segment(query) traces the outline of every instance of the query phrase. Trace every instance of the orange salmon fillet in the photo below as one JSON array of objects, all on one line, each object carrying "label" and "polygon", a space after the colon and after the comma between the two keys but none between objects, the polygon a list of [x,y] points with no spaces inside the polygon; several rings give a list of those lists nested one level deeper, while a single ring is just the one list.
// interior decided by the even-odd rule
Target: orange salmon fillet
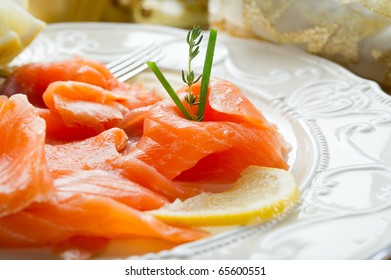
[{"label": "orange salmon fillet", "polygon": [[32,105],[28,103],[26,96],[18,94],[13,96],[8,99],[5,96],[0,99],[0,203],[0,217],[20,211],[35,201],[40,201],[47,200],[53,188],[53,181],[46,162],[45,152],[44,148],[45,142],[45,122],[36,113]]},{"label": "orange salmon fillet", "polygon": [[162,196],[145,188],[138,184],[124,178],[116,174],[101,170],[83,170],[71,171],[60,171],[54,172],[55,184],[57,190],[76,193],[82,193],[111,198],[128,206],[142,211],[155,209],[161,207],[169,201]]},{"label": "orange salmon fillet", "polygon": [[95,128],[89,127],[68,127],[65,123],[60,114],[56,111],[45,108],[38,108],[37,106],[36,110],[38,114],[41,118],[45,120],[46,126],[46,142],[48,143],[62,141],[73,141],[85,139],[94,136],[98,134]]},{"label": "orange salmon fillet", "polygon": [[92,128],[99,132],[115,126],[118,121],[122,119],[126,108],[115,101],[126,100],[126,97],[120,95],[104,89],[100,87],[80,82],[69,81],[67,82],[54,82],[49,85],[43,95],[43,99],[48,108],[59,113],[67,127],[85,127]]},{"label": "orange salmon fillet", "polygon": [[37,203],[22,211],[0,219],[0,247],[19,247],[48,245],[63,242],[74,236],[84,236],[108,238],[123,238],[146,237],[162,239],[178,244],[195,240],[209,236],[206,232],[200,230],[184,229],[167,225],[150,215],[141,212],[115,200],[106,197],[57,190],[56,202],[48,203]]},{"label": "orange salmon fillet", "polygon": [[127,136],[123,130],[118,128],[113,128],[103,132],[96,136],[84,140],[54,145],[47,144],[45,148],[49,167],[52,172],[71,170],[96,170],[96,169],[109,171],[122,176],[134,182],[165,196],[169,199],[188,197],[200,192],[191,188],[183,188],[169,180],[157,171],[153,166],[149,165],[130,154],[122,154],[119,152],[127,146]]},{"label": "orange salmon fillet", "polygon": [[62,144],[51,145],[47,144],[45,148],[48,164],[52,172],[67,170],[89,170],[93,169],[108,170],[112,169],[108,161],[114,159],[120,155],[119,151],[123,149],[126,145],[127,137],[123,130],[118,128],[113,128],[103,132],[96,136],[88,138],[84,140],[70,142]]},{"label": "orange salmon fillet", "polygon": [[[144,134],[136,146],[138,150],[137,157],[155,168],[169,179],[175,179],[189,181],[231,182],[237,179],[244,168],[250,165],[266,166],[287,169],[288,166],[284,159],[286,151],[284,143],[275,127],[267,122],[263,116],[234,85],[226,81],[214,79],[210,83],[209,104],[206,109],[204,122],[198,122],[186,120],[172,102],[161,102],[153,107],[148,113],[144,122]],[[194,86],[193,91],[196,96],[199,90],[199,86]]]},{"label": "orange salmon fillet", "polygon": [[151,105],[161,100],[161,96],[152,90],[145,89],[141,83],[130,84],[119,82],[110,72],[104,64],[88,59],[75,57],[71,59],[49,63],[32,63],[17,68],[0,86],[0,95],[9,96],[19,93],[25,94],[30,102],[37,108],[50,108],[50,111],[40,110],[40,114],[45,120],[47,124],[47,140],[59,141],[81,140],[98,134],[106,129],[117,126],[132,134],[134,129],[140,131],[146,112]]},{"label": "orange salmon fillet", "polygon": [[59,81],[78,81],[98,86],[108,90],[119,86],[119,83],[111,74],[104,64],[88,59],[76,57],[74,58],[52,63],[33,63],[22,66],[16,69],[4,82],[0,87],[0,95],[10,96],[14,94],[21,93],[26,94],[30,103],[38,107],[45,107],[42,97],[42,95],[47,88],[52,82]]}]

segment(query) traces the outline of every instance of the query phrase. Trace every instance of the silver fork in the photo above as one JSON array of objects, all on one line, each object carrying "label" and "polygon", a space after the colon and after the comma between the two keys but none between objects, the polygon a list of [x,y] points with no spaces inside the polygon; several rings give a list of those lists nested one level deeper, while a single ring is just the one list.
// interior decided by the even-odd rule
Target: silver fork
[{"label": "silver fork", "polygon": [[141,72],[147,68],[146,62],[151,60],[156,61],[160,60],[163,56],[159,48],[155,45],[151,45],[147,47],[140,47],[134,50],[128,54],[113,61],[105,65],[110,71],[116,79],[117,78],[121,83],[133,77]]}]

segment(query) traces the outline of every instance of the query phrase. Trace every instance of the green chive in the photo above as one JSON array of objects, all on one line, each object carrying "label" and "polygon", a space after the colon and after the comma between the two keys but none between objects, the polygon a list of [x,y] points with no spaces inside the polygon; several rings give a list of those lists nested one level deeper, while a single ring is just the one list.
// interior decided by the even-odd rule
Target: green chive
[{"label": "green chive", "polygon": [[199,103],[197,111],[197,120],[203,120],[204,116],[205,108],[207,100],[207,95],[213,61],[215,46],[216,44],[217,32],[215,29],[211,29],[210,31],[207,49],[205,59],[202,77],[201,84],[200,94],[199,99]]},{"label": "green chive", "polygon": [[163,74],[158,67],[155,62],[148,61],[147,64],[154,73],[161,83],[171,98],[187,119],[191,120],[191,116],[189,114],[178,96],[175,91],[164,76]]}]

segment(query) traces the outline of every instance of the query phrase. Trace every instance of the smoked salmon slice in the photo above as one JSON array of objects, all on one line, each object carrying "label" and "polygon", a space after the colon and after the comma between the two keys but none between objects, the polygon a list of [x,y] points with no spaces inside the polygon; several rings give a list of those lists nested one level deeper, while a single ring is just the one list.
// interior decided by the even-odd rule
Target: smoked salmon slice
[{"label": "smoked salmon slice", "polygon": [[125,96],[104,89],[100,87],[80,82],[69,81],[67,82],[54,82],[49,85],[43,95],[43,100],[48,108],[59,113],[64,122],[67,127],[86,127],[95,129],[98,133],[106,129],[114,127],[123,117],[126,108],[116,101],[126,100]]},{"label": "smoked salmon slice", "polygon": [[145,188],[138,184],[124,178],[116,174],[101,170],[83,170],[71,171],[58,171],[53,174],[55,181],[55,185],[57,190],[76,193],[83,193],[93,195],[97,195],[111,198],[128,206],[142,211],[156,209],[162,206],[168,202],[168,200],[162,196]]},{"label": "smoked salmon slice", "polygon": [[64,61],[48,63],[32,63],[17,68],[0,86],[0,95],[9,96],[19,93],[25,94],[30,102],[37,108],[50,108],[50,111],[42,110],[38,112],[44,118],[47,124],[47,140],[66,141],[79,140],[94,136],[108,128],[117,127],[124,129],[130,134],[138,136],[141,132],[143,120],[151,105],[163,99],[156,91],[145,88],[141,82],[132,85],[119,82],[110,72],[105,65],[92,60],[75,57]]},{"label": "smoked salmon slice", "polygon": [[0,87],[0,95],[10,96],[14,94],[21,93],[26,94],[30,103],[37,107],[45,107],[42,97],[43,93],[52,82],[59,81],[78,81],[101,87],[108,90],[119,87],[119,83],[105,66],[104,64],[88,59],[77,57],[57,62],[47,63],[33,63],[24,65],[16,69],[4,82]]},{"label": "smoked salmon slice", "polygon": [[127,145],[128,138],[126,134],[122,129],[117,128],[113,128],[103,132],[96,136],[84,140],[71,142],[62,144],[47,144],[45,149],[49,167],[53,173],[66,171],[85,170],[103,170],[119,174],[129,180],[141,185],[162,195],[171,200],[177,198],[183,198],[192,196],[200,192],[192,188],[183,188],[165,177],[156,170],[153,166],[149,165],[135,157],[132,152],[125,154],[120,153]]},{"label": "smoked salmon slice", "polygon": [[57,140],[79,140],[90,136],[94,136],[107,129],[114,127],[119,127],[127,130],[129,134],[135,135],[135,131],[141,132],[144,118],[151,105],[162,99],[153,91],[143,89],[139,86],[132,87],[122,86],[110,91],[103,88],[85,83],[72,81],[59,82],[52,82],[42,95],[46,106],[50,109],[49,113],[45,108],[40,108],[40,112],[47,122],[47,137]]},{"label": "smoked salmon slice", "polygon": [[68,170],[91,170],[95,169],[104,170],[113,170],[108,160],[113,160],[121,154],[118,152],[125,148],[127,141],[127,137],[124,131],[118,128],[113,128],[103,132],[96,136],[88,138],[84,140],[69,142],[62,144],[47,144],[45,148],[47,160],[51,171],[54,172]]},{"label": "smoked salmon slice", "polygon": [[56,195],[56,202],[38,203],[32,205],[27,209],[0,219],[0,247],[18,247],[50,245],[65,241],[74,236],[87,236],[113,239],[118,238],[124,239],[128,238],[143,237],[162,239],[178,244],[195,240],[209,236],[205,231],[180,228],[167,225],[149,214],[145,214],[124,204],[107,197],[57,190]]},{"label": "smoked salmon slice", "polygon": [[0,202],[0,217],[6,216],[19,211],[26,207],[35,201],[41,201],[48,200],[53,188],[53,181],[46,161],[45,152],[45,121],[38,116],[32,105],[28,103],[26,96],[18,94],[8,98],[4,97],[0,98]]},{"label": "smoked salmon slice", "polygon": [[49,85],[43,95],[43,100],[48,108],[59,113],[66,127],[81,127],[92,128],[100,132],[106,129],[116,126],[124,129],[138,125],[143,119],[151,105],[162,99],[152,91],[140,89],[136,90],[129,88],[125,90],[115,90],[111,91],[92,85],[85,83],[70,81],[66,82],[54,82]]},{"label": "smoked salmon slice", "polygon": [[183,186],[167,178],[152,166],[137,158],[133,151],[108,161],[114,170],[121,173],[123,176],[164,196],[171,201],[177,198],[182,199],[188,198],[200,193],[199,189],[189,186]]},{"label": "smoked salmon slice", "polygon": [[45,120],[46,124],[46,142],[49,143],[61,141],[66,142],[72,141],[81,140],[97,135],[98,133],[95,128],[89,127],[68,127],[65,123],[60,114],[56,111],[45,108],[40,108],[36,107],[36,111],[41,118]]},{"label": "smoked salmon slice", "polygon": [[[172,102],[161,102],[153,107],[148,113],[144,122],[144,134],[136,146],[139,151],[137,157],[154,167],[169,179],[189,181],[231,182],[236,180],[244,168],[250,165],[266,166],[287,169],[288,165],[285,160],[286,146],[280,135],[274,126],[268,123],[263,116],[234,85],[226,81],[214,79],[210,84],[209,101],[205,115],[205,121],[199,122],[186,120]],[[198,95],[199,86],[194,86],[193,90],[194,94]]]}]

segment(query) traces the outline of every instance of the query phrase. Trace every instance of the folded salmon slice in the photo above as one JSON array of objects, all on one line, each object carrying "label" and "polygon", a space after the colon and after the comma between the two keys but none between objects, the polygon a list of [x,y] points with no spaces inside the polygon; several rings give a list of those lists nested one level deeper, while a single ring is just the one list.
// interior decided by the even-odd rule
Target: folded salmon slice
[{"label": "folded salmon slice", "polygon": [[54,173],[66,170],[103,170],[118,174],[130,180],[164,196],[169,199],[189,197],[199,192],[192,188],[183,188],[168,179],[160,173],[152,166],[136,158],[132,153],[126,154],[119,153],[127,146],[128,137],[122,129],[117,128],[113,128],[103,132],[96,136],[84,140],[54,145],[47,144],[45,149],[49,167]]},{"label": "folded salmon slice", "polygon": [[[186,120],[172,102],[162,102],[154,106],[148,113],[144,122],[144,134],[136,146],[137,150],[137,157],[155,168],[169,179],[192,181],[231,182],[236,180],[244,168],[250,165],[266,166],[287,169],[288,165],[285,160],[286,146],[279,133],[235,86],[227,81],[215,79],[210,82],[209,102],[206,109],[204,122],[199,122]],[[192,88],[195,95],[199,95],[199,84]]]},{"label": "folded salmon slice", "polygon": [[0,247],[20,247],[50,245],[65,241],[76,236],[86,236],[112,239],[119,238],[123,239],[139,237],[146,237],[166,240],[178,244],[195,240],[206,237],[208,233],[198,230],[186,229],[170,226],[151,216],[110,198],[94,195],[57,190],[55,202],[37,203],[22,211],[0,219]]},{"label": "folded salmon slice", "polygon": [[[168,202],[164,197],[118,175],[108,172],[100,170],[81,170],[77,171],[60,171],[54,172],[56,190],[77,193],[82,193],[110,198],[141,211],[159,208]],[[59,243],[54,244],[52,248],[55,254],[64,259],[88,259],[105,248],[110,239],[101,237],[81,236],[78,235]]]},{"label": "folded salmon slice", "polygon": [[26,207],[35,201],[43,201],[48,199],[53,189],[53,181],[46,160],[44,147],[45,143],[45,121],[38,116],[32,105],[28,103],[26,96],[18,94],[13,96],[8,99],[5,96],[0,99],[0,199],[0,217],[8,215],[19,211]]},{"label": "folded salmon slice", "polygon": [[119,175],[101,170],[78,170],[74,171],[68,170],[54,172],[55,186],[57,190],[73,193],[82,193],[111,198],[128,206],[142,211],[155,209],[162,206],[168,202],[166,198],[150,190]]},{"label": "folded salmon slice", "polygon": [[67,82],[54,82],[49,85],[43,95],[43,100],[48,108],[59,113],[66,127],[83,127],[92,128],[99,132],[115,126],[122,118],[127,109],[116,101],[126,100],[125,95],[116,94],[100,87],[80,82],[69,81]]},{"label": "folded salmon slice", "polygon": [[52,82],[47,88],[43,94],[43,100],[50,111],[44,108],[40,109],[40,113],[47,123],[48,129],[48,138],[58,140],[79,140],[86,136],[94,136],[107,129],[114,127],[119,127],[127,130],[130,134],[134,134],[133,131],[140,131],[145,116],[151,105],[162,99],[153,91],[146,90],[139,86],[132,86],[124,84],[113,90],[106,90],[100,87],[81,82],[69,81]]},{"label": "folded salmon slice", "polygon": [[188,198],[200,193],[200,190],[191,186],[183,186],[167,178],[158,171],[152,166],[137,158],[132,152],[107,161],[112,165],[113,171],[120,172],[121,175],[164,196],[171,201],[177,198],[182,199]]},{"label": "folded salmon slice", "polygon": [[45,108],[38,108],[37,106],[36,110],[38,114],[41,118],[45,120],[46,126],[46,142],[49,143],[62,141],[63,142],[82,140],[99,134],[94,127],[68,127],[65,123],[60,114],[56,111]]},{"label": "folded salmon slice", "polygon": [[42,96],[44,92],[51,83],[57,81],[77,81],[95,85],[108,90],[119,87],[119,83],[105,66],[104,64],[88,59],[75,57],[74,58],[52,63],[33,63],[22,66],[16,69],[4,82],[0,87],[0,95],[5,95],[10,96],[14,94],[21,93],[26,94],[30,103],[38,107],[45,107]]},{"label": "folded salmon slice", "polygon": [[89,170],[93,169],[112,170],[111,166],[108,162],[108,160],[116,158],[121,154],[118,152],[125,148],[127,141],[127,137],[123,130],[118,128],[113,128],[99,134],[99,135],[82,140],[53,145],[47,144],[45,148],[48,164],[52,172],[67,170]]},{"label": "folded salmon slice", "polygon": [[130,84],[119,82],[110,72],[104,64],[91,60],[77,57],[71,59],[49,63],[32,63],[17,68],[0,86],[0,95],[9,96],[19,93],[26,94],[30,103],[39,108],[51,108],[50,112],[40,111],[47,123],[48,131],[47,138],[50,140],[59,141],[79,140],[96,135],[106,129],[118,126],[131,134],[133,130],[140,131],[145,114],[151,105],[161,100],[161,96],[153,90],[146,89],[141,83]]}]

